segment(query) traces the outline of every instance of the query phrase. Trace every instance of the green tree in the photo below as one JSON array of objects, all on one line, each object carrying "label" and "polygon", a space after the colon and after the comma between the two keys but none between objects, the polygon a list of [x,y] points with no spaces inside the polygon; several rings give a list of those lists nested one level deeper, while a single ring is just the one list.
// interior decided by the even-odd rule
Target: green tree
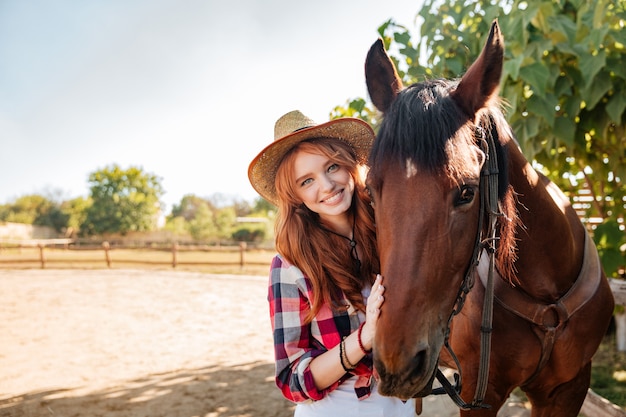
[{"label": "green tree", "polygon": [[238,207],[234,205],[232,206],[224,207],[218,210],[215,214],[215,221],[217,232],[217,237],[221,239],[232,239],[232,235],[236,227],[237,219],[236,221],[237,216],[236,211]]},{"label": "green tree", "polygon": [[[485,2],[477,0],[427,0],[415,19],[421,21],[419,41],[412,38],[410,29],[388,21],[378,29],[406,85],[427,78],[455,78],[461,76],[481,51],[492,20],[498,18],[506,45],[504,71],[501,83],[501,94],[509,106],[507,115],[523,151],[530,160],[573,198],[584,188],[592,195],[584,216],[601,218],[603,222],[594,235],[607,274],[616,275],[619,267],[625,265],[624,248],[626,241],[624,230],[626,187],[624,183],[626,175],[626,33],[624,26],[626,0],[506,0],[499,2]],[[331,116],[357,115],[377,126],[377,115],[359,98],[334,109]]]},{"label": "green tree", "polygon": [[85,221],[81,226],[81,232],[89,235],[109,233],[119,233],[123,234],[133,231],[147,231],[155,229],[160,211],[160,204],[159,200],[163,193],[160,178],[137,167],[131,167],[124,170],[115,164],[94,172],[89,175],[91,206],[87,208]]},{"label": "green tree", "polygon": [[207,200],[192,194],[186,194],[181,200],[180,204],[173,206],[171,213],[167,218],[183,217],[186,221],[190,221],[195,218],[199,207],[208,205],[210,210],[213,211],[214,209],[213,205]]},{"label": "green tree", "polygon": [[[193,238],[197,240],[216,240],[233,239],[233,234],[235,230],[237,222],[237,217],[249,214],[251,211],[250,203],[236,199],[232,201],[220,194],[216,194],[207,199],[199,197],[195,195],[190,194],[184,196],[181,200],[180,204],[174,205],[171,213],[166,220],[166,228],[170,231],[180,227],[183,223],[186,229]],[[226,205],[226,201],[230,201],[230,205]]]},{"label": "green tree", "polygon": [[50,227],[59,232],[63,231],[67,226],[69,217],[63,213],[59,204],[44,196],[37,194],[32,194],[19,197],[13,203],[4,205],[0,210],[0,220],[9,222],[22,223]]},{"label": "green tree", "polygon": [[[259,197],[253,201],[253,206],[252,213],[261,214],[267,215],[268,213],[272,213],[276,212],[276,206],[275,206],[263,198]],[[352,117],[358,117],[356,116],[349,116]]]},{"label": "green tree", "polygon": [[68,217],[67,225],[68,231],[67,235],[72,235],[79,234],[81,225],[85,222],[88,208],[90,207],[92,203],[91,199],[82,197],[78,197],[73,199],[64,201],[61,205],[61,211]]},{"label": "green tree", "polygon": [[168,217],[164,226],[164,230],[170,231],[175,235],[184,235],[188,234],[187,223],[185,219],[181,216],[173,217]]},{"label": "green tree", "polygon": [[245,200],[241,199],[234,199],[232,205],[234,209],[235,213],[237,217],[244,217],[250,215],[250,213],[252,213],[253,208],[249,202]]},{"label": "green tree", "polygon": [[216,230],[213,211],[209,207],[208,203],[207,202],[198,206],[193,218],[188,221],[188,231],[195,240],[204,241],[209,240],[212,238],[216,237]]}]

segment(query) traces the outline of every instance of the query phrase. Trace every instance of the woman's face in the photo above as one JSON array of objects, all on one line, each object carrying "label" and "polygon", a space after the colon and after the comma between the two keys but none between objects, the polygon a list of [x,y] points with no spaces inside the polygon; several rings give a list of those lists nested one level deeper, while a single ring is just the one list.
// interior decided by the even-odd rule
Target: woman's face
[{"label": "woman's face", "polygon": [[354,180],[348,170],[331,161],[325,156],[319,154],[302,151],[297,151],[295,158],[294,180],[297,197],[312,211],[317,213],[321,218],[329,220],[336,216],[346,216],[351,204],[354,191]]}]

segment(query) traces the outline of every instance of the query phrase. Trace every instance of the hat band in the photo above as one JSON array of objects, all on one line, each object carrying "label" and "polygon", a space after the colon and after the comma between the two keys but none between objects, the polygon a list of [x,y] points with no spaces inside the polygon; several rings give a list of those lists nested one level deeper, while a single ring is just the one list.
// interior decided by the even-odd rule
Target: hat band
[{"label": "hat band", "polygon": [[291,132],[293,133],[306,129],[313,127],[315,126],[303,126],[305,127],[301,127],[297,129]]}]

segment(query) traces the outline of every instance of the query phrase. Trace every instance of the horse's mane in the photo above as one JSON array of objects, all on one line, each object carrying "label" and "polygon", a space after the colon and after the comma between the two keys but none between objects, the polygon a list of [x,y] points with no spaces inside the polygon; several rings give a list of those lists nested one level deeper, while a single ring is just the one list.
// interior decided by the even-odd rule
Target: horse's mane
[{"label": "horse's mane", "polygon": [[453,135],[467,119],[462,113],[459,107],[454,104],[449,94],[449,90],[456,86],[456,82],[441,80],[434,80],[411,85],[402,91],[386,112],[370,154],[370,165],[374,171],[379,166],[378,161],[393,160],[401,162],[408,158],[414,161],[417,165],[426,169],[433,173],[443,168],[447,163],[448,158],[446,154],[445,141]]},{"label": "horse's mane", "polygon": [[[475,126],[450,95],[459,83],[455,80],[436,79],[414,84],[404,89],[386,111],[369,157],[370,180],[376,182],[383,167],[383,161],[403,164],[408,159],[421,168],[435,175],[445,175],[454,181],[459,181],[467,171],[464,158],[456,158],[452,156],[476,143]],[[497,257],[497,265],[501,276],[512,284],[516,283],[514,264],[517,255],[515,234],[519,219],[516,208],[514,192],[508,181],[508,147],[516,142],[501,109],[501,102],[496,99],[478,113],[477,123],[487,135],[494,137],[500,172],[498,190],[500,209],[503,215],[499,219],[499,237]]]}]

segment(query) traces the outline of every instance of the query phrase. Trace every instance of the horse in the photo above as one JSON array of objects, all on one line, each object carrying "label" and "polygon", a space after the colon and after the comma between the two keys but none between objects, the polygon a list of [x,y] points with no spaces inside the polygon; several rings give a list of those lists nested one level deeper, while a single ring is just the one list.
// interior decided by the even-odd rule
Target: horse
[{"label": "horse", "polygon": [[[578,416],[590,385],[591,361],[610,324],[615,302],[607,279],[601,267],[594,242],[564,193],[525,158],[505,117],[505,103],[498,93],[504,58],[504,40],[496,18],[481,53],[460,79],[430,79],[405,87],[380,38],[369,49],[365,63],[366,84],[371,101],[380,112],[382,120],[369,156],[366,184],[374,207],[381,275],[385,286],[385,301],[378,321],[373,354],[381,395],[420,399],[442,389],[456,401],[461,416],[495,417],[513,390],[521,387],[530,402],[532,417]],[[441,377],[441,368],[454,370],[456,384]]]}]

